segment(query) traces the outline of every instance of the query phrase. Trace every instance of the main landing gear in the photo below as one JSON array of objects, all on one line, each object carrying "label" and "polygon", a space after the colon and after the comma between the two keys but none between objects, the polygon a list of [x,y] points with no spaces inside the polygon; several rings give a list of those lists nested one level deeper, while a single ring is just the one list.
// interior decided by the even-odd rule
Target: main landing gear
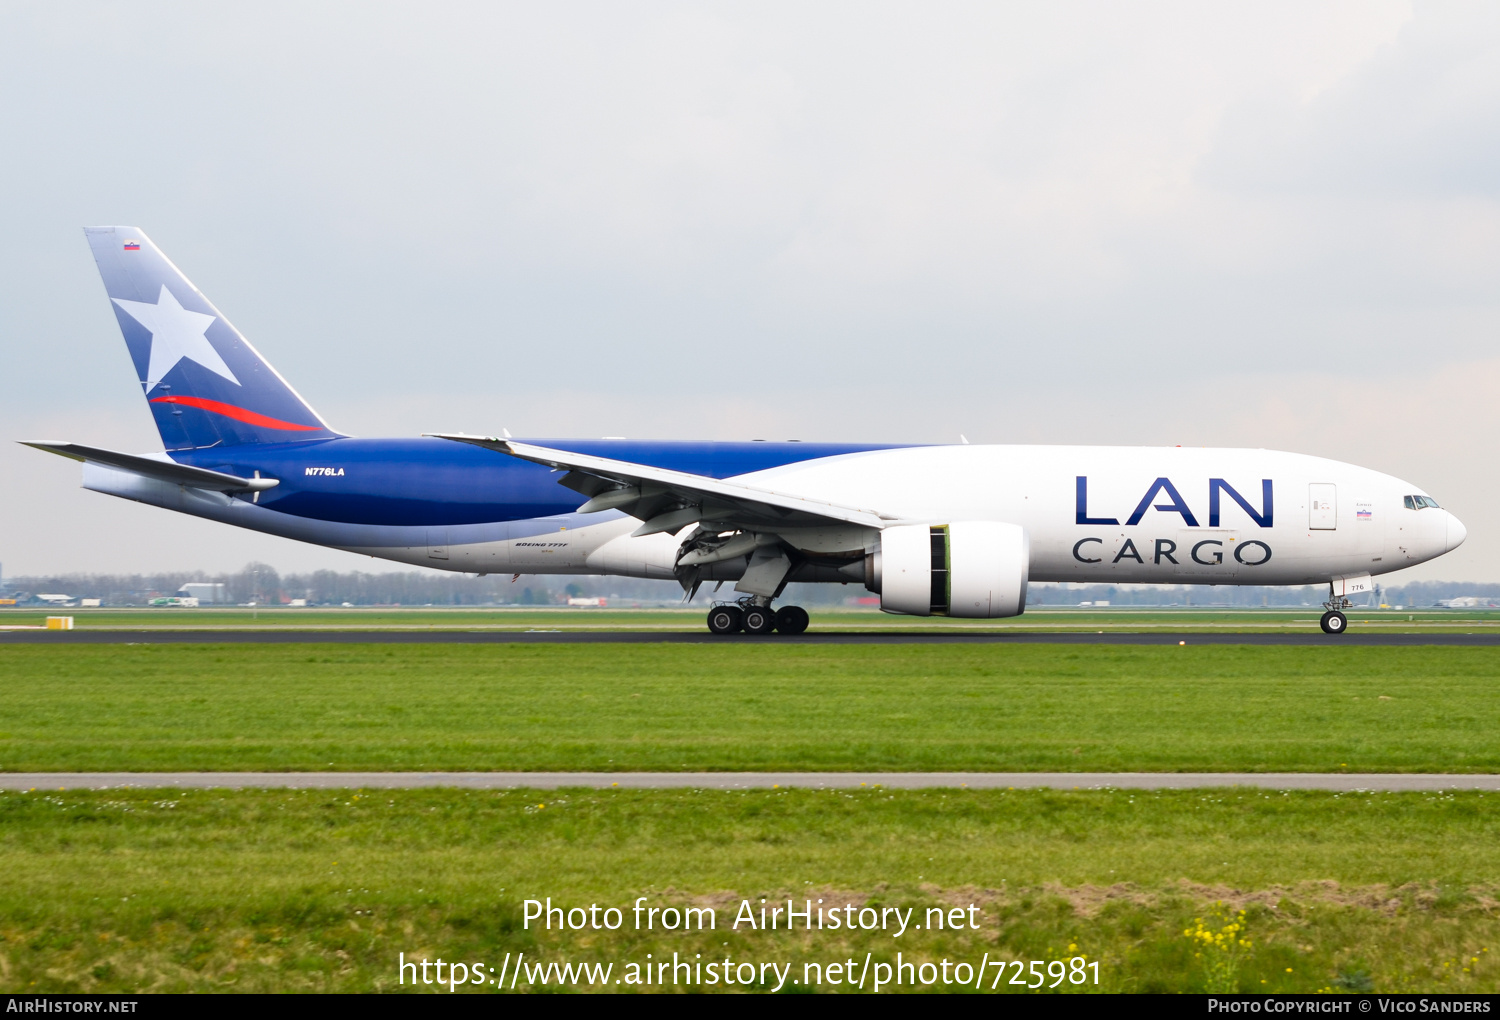
[{"label": "main landing gear", "polygon": [[754,635],[766,635],[776,632],[787,635],[802,634],[810,624],[809,614],[799,606],[786,606],[773,610],[766,599],[757,596],[730,603],[719,604],[710,609],[707,620],[709,630],[714,634],[727,635],[742,631]]}]

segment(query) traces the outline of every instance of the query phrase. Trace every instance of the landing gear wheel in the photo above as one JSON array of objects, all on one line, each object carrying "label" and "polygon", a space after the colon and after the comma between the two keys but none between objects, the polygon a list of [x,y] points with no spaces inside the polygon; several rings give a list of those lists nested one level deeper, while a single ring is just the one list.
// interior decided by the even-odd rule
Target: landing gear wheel
[{"label": "landing gear wheel", "polygon": [[810,621],[809,614],[802,608],[798,606],[783,606],[775,613],[776,629],[784,635],[797,635],[803,633],[807,628]]},{"label": "landing gear wheel", "polygon": [[1324,613],[1320,620],[1320,625],[1323,633],[1334,635],[1345,633],[1348,624],[1347,617],[1341,612],[1333,610]]},{"label": "landing gear wheel", "polygon": [[776,629],[777,621],[776,613],[768,607],[750,606],[743,611],[743,628],[747,634],[758,635],[770,634]]},{"label": "landing gear wheel", "polygon": [[709,612],[707,619],[709,631],[717,635],[724,635],[736,633],[742,629],[744,618],[742,611],[737,606],[715,606]]}]

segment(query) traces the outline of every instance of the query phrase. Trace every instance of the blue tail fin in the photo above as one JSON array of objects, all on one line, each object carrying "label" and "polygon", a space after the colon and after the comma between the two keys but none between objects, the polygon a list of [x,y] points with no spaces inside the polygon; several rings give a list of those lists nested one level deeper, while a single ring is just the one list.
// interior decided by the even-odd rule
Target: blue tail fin
[{"label": "blue tail fin", "polygon": [[261,443],[280,443],[325,439],[338,436],[138,228],[117,226],[84,228],[166,450]]}]

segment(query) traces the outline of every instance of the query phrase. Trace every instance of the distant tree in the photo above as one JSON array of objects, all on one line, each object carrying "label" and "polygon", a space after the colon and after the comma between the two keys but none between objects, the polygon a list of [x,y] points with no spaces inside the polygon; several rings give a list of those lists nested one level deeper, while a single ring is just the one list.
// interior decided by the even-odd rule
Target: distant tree
[{"label": "distant tree", "polygon": [[275,568],[261,562],[252,562],[237,574],[231,575],[228,581],[228,589],[232,602],[243,603],[254,601],[262,605],[280,603],[281,578]]}]

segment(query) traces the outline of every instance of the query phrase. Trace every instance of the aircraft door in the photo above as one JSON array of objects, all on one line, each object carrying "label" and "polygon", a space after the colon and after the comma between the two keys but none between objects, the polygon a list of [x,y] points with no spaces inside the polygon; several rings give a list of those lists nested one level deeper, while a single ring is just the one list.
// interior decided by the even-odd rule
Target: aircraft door
[{"label": "aircraft door", "polygon": [[1337,520],[1337,506],[1336,485],[1331,483],[1310,483],[1309,488],[1309,530],[1336,530]]},{"label": "aircraft door", "polygon": [[428,542],[428,557],[434,559],[447,560],[449,556],[448,547],[448,528],[429,528],[427,532]]}]

